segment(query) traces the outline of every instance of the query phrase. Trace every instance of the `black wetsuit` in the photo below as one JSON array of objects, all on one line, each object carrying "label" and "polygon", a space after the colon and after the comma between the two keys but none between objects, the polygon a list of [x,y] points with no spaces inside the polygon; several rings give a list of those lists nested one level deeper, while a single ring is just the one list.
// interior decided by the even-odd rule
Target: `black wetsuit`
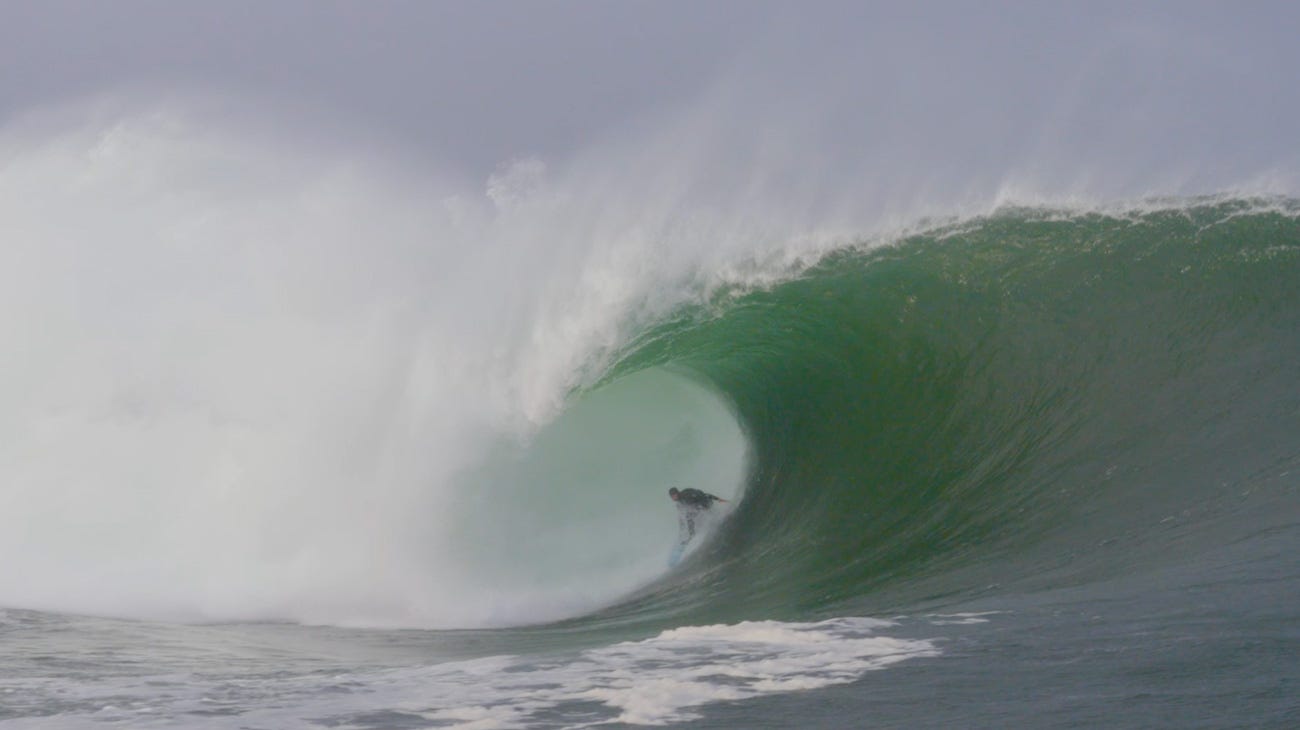
[{"label": "black wetsuit", "polygon": [[700,509],[706,509],[712,506],[712,502],[722,499],[714,495],[709,494],[697,489],[691,488],[679,490],[677,496],[677,503]]},{"label": "black wetsuit", "polygon": [[715,501],[719,501],[721,498],[694,488],[678,490],[676,501],[679,511],[679,518],[685,535],[682,539],[682,543],[688,542],[693,538],[695,531],[695,516],[701,511],[710,508]]}]

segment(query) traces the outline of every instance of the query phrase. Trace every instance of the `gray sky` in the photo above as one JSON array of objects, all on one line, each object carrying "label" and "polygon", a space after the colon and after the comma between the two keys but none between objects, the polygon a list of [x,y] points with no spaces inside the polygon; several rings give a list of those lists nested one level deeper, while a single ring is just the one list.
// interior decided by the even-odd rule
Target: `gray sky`
[{"label": "gray sky", "polygon": [[7,1],[0,5],[0,118],[81,96],[130,90],[134,94],[198,93],[249,99],[350,137],[404,148],[479,178],[503,161],[522,156],[561,157],[681,110],[702,109],[753,147],[778,138],[821,176],[921,169],[929,180],[955,176],[977,186],[1015,169],[1049,177],[1112,164],[1139,178],[1160,169],[1210,188],[1270,169],[1296,167],[1300,106],[1300,7],[1293,3],[957,3],[587,2],[144,2]]}]

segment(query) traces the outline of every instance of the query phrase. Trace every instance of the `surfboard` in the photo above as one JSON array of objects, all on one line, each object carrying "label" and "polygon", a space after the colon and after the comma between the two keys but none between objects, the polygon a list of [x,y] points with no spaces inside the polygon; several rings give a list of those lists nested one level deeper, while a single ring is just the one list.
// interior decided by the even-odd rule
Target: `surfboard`
[{"label": "surfboard", "polygon": [[684,552],[685,544],[679,543],[673,547],[668,560],[668,567],[675,567],[680,561]]}]

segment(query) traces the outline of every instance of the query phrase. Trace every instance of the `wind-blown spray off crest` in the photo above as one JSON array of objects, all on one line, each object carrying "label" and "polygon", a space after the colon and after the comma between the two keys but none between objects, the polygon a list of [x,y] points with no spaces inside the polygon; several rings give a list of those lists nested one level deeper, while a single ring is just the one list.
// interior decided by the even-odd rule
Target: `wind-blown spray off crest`
[{"label": "wind-blown spray off crest", "polygon": [[[513,600],[508,587],[478,584],[442,537],[456,521],[454,496],[485,455],[525,444],[537,427],[554,419],[572,388],[594,383],[629,328],[717,285],[697,271],[721,227],[706,216],[620,204],[617,189],[598,199],[573,180],[549,181],[541,163],[525,160],[493,177],[486,196],[455,195],[336,156],[305,156],[267,140],[198,124],[181,112],[157,108],[76,126],[5,132],[0,204],[8,230],[3,248],[3,338],[12,366],[3,382],[4,562],[0,600],[13,605],[120,614],[210,618],[271,618],[454,625],[513,620],[492,606]],[[652,574],[631,555],[606,582],[587,588],[566,610],[610,599]],[[734,441],[723,449],[737,471],[744,445]]]}]

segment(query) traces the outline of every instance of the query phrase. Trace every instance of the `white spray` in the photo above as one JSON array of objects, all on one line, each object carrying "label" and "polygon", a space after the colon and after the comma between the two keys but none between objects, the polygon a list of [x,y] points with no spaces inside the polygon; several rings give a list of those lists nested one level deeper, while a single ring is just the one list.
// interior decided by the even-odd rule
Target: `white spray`
[{"label": "white spray", "polygon": [[[647,197],[650,186],[613,193],[598,179],[550,180],[542,163],[527,160],[499,171],[481,193],[466,193],[386,167],[206,125],[166,107],[98,115],[74,124],[29,124],[0,133],[0,340],[5,366],[0,386],[0,605],[179,619],[262,619],[458,626],[539,620],[593,607],[653,576],[673,535],[671,506],[658,487],[664,542],[644,531],[632,552],[596,570],[564,549],[539,568],[556,586],[465,565],[521,537],[518,514],[493,535],[489,511],[465,512],[467,490],[489,491],[487,457],[525,463],[538,429],[558,416],[570,392],[597,377],[630,329],[720,282],[772,270],[759,264],[729,271],[718,262],[765,241],[782,269],[786,234],[751,223],[735,229],[705,211],[683,211],[676,196]],[[656,415],[632,439],[692,430],[724,455],[675,476],[740,480],[744,444],[720,402],[683,416]],[[632,515],[655,514],[637,496],[655,480],[621,485]],[[688,384],[667,384],[682,402],[708,402]],[[513,500],[527,474],[508,472]],[[486,503],[518,513],[505,494]],[[558,532],[593,528],[588,515]]]}]

